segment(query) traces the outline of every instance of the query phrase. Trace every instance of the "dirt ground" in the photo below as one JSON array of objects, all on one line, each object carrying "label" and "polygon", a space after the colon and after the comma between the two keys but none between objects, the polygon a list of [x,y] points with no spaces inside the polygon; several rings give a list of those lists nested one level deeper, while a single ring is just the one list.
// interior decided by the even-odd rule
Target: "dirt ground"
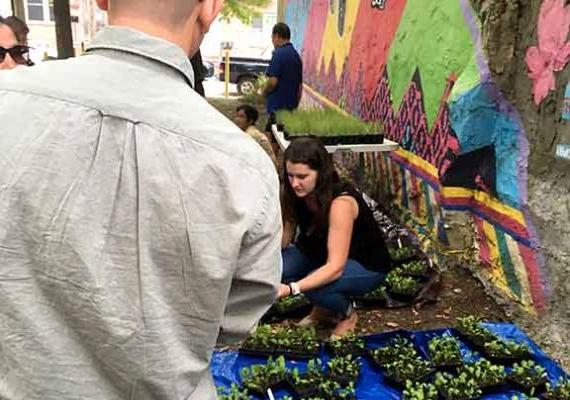
[{"label": "dirt ground", "polygon": [[[544,319],[536,319],[526,315],[507,315],[506,310],[489,296],[481,283],[466,269],[459,267],[452,267],[442,273],[442,285],[438,300],[434,303],[416,304],[415,306],[396,309],[385,309],[359,310],[358,333],[367,334],[399,329],[421,330],[453,326],[457,316],[475,315],[487,320],[496,321],[509,321],[517,324],[554,359],[558,361],[566,370],[570,371],[570,347],[568,338],[553,337],[547,323]],[[207,99],[213,106],[231,119],[235,109],[243,100],[235,96],[228,99],[218,97]],[[258,102],[256,105],[260,113],[258,128],[263,129],[267,118],[263,104]],[[319,332],[324,336],[328,332]]]}]

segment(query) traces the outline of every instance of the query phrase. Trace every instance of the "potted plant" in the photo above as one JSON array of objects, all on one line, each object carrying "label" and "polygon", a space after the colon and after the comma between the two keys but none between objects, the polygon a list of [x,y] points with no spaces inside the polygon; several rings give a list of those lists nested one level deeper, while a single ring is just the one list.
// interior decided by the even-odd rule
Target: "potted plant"
[{"label": "potted plant", "polygon": [[391,363],[384,365],[383,369],[386,379],[395,386],[402,388],[406,385],[406,381],[419,382],[424,380],[433,372],[433,368],[430,362],[418,356],[411,358],[401,358]]},{"label": "potted plant", "polygon": [[544,390],[548,380],[548,376],[546,370],[531,360],[524,360],[519,363],[515,363],[508,377],[509,381],[526,393],[532,396]]},{"label": "potted plant", "polygon": [[279,300],[273,305],[271,310],[276,314],[281,316],[289,314],[300,309],[305,309],[310,306],[310,302],[306,296],[302,293],[294,296],[288,296],[283,298]]},{"label": "potted plant", "polygon": [[383,136],[381,133],[381,127],[377,124],[364,122],[352,116],[340,113],[332,109],[299,109],[294,111],[289,111],[283,110],[276,113],[277,121],[279,126],[284,129],[284,135],[286,140],[290,140],[301,137],[314,136],[318,137],[324,145],[355,144],[370,144],[383,142]]},{"label": "potted plant", "polygon": [[402,400],[438,400],[438,393],[436,387],[430,383],[426,383],[407,381],[405,388],[402,395]]},{"label": "potted plant", "polygon": [[546,383],[546,391],[543,396],[544,399],[549,400],[570,400],[570,380],[562,378],[560,378],[554,386],[549,382]]},{"label": "potted plant", "polygon": [[313,359],[308,362],[306,373],[302,374],[296,368],[292,371],[289,382],[292,390],[297,398],[303,399],[317,395],[319,392],[319,386],[325,379],[325,374],[323,369],[321,359]]},{"label": "potted plant", "polygon": [[418,353],[414,345],[407,339],[401,336],[397,336],[389,342],[387,346],[381,347],[370,351],[369,354],[371,360],[374,366],[378,368],[382,368],[386,365],[394,362],[400,359],[411,359],[417,357]]},{"label": "potted plant", "polygon": [[496,340],[497,338],[491,331],[485,328],[480,325],[481,321],[478,317],[472,316],[469,316],[457,318],[457,329],[464,339],[471,344],[477,348],[482,349],[485,343]]},{"label": "potted plant", "polygon": [[486,357],[497,362],[506,363],[524,359],[530,358],[531,352],[529,346],[524,343],[518,343],[512,340],[505,340],[497,339],[495,340],[486,342],[483,347],[483,351]]},{"label": "potted plant", "polygon": [[416,260],[412,261],[402,264],[400,267],[403,275],[425,279],[429,278],[429,266],[427,262],[423,260]]},{"label": "potted plant", "polygon": [[250,400],[253,398],[249,394],[247,389],[242,389],[235,383],[233,383],[229,390],[224,387],[218,387],[218,400]]},{"label": "potted plant", "polygon": [[267,325],[260,325],[254,333],[242,345],[239,351],[243,354],[257,356],[280,355],[286,355],[291,358],[295,358],[306,359],[315,357],[318,353],[320,348],[320,343],[317,338],[314,328],[310,327],[294,327],[280,326],[274,327]]},{"label": "potted plant", "polygon": [[359,307],[370,306],[383,306],[387,303],[388,299],[387,291],[386,286],[382,285],[362,296],[357,296],[353,297],[353,299]]},{"label": "potted plant", "polygon": [[392,260],[397,263],[402,263],[408,260],[410,260],[416,257],[417,251],[414,247],[410,246],[403,246],[405,247],[388,248],[389,254]]},{"label": "potted plant", "polygon": [[392,274],[392,270],[387,276],[385,282],[388,288],[390,296],[397,300],[407,302],[405,301],[410,301],[416,298],[420,289],[421,289],[417,280],[412,277],[402,275],[400,269],[398,269],[397,273]]},{"label": "potted plant", "polygon": [[243,368],[240,372],[243,385],[246,389],[252,393],[260,396],[264,396],[269,388],[275,388],[282,385],[288,380],[289,372],[285,365],[285,358],[282,356],[274,360],[270,357],[267,364],[254,365],[248,368]]},{"label": "potted plant", "polygon": [[469,377],[474,380],[484,393],[491,393],[500,390],[501,385],[505,383],[507,376],[504,365],[494,365],[489,360],[481,359],[474,363],[465,365],[460,369],[460,373],[464,373]]},{"label": "potted plant", "polygon": [[462,358],[459,340],[449,334],[443,334],[445,335],[435,337],[429,341],[428,346],[429,355],[433,364],[436,368],[456,368],[462,365]]},{"label": "potted plant", "polygon": [[355,357],[359,356],[363,354],[365,350],[365,344],[364,339],[358,336],[353,333],[348,334],[340,337],[332,338],[325,343],[325,347],[334,357],[340,356],[342,357],[351,354]]},{"label": "potted plant", "polygon": [[442,398],[448,400],[470,400],[477,399],[482,395],[482,391],[474,380],[464,373],[454,376],[445,372],[437,372],[434,383]]},{"label": "potted plant", "polygon": [[358,358],[354,358],[351,354],[343,357],[336,357],[332,359],[327,363],[328,367],[328,377],[332,380],[338,383],[343,387],[348,387],[351,383],[355,384],[358,379],[360,372],[360,364]]}]

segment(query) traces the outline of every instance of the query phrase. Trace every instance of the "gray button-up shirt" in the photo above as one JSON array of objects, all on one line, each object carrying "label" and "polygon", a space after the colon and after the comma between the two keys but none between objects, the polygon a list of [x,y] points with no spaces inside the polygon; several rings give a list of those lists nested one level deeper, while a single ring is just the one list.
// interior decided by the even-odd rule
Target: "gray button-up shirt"
[{"label": "gray button-up shirt", "polygon": [[126,28],[108,27],[101,32],[85,55],[72,60],[45,62],[38,66],[0,73],[0,399],[17,400],[120,399],[203,400],[216,399],[208,366],[214,345],[241,339],[250,331],[274,299],[280,277],[280,215],[277,178],[273,164],[260,147],[191,89],[192,69],[185,52],[173,44]]}]

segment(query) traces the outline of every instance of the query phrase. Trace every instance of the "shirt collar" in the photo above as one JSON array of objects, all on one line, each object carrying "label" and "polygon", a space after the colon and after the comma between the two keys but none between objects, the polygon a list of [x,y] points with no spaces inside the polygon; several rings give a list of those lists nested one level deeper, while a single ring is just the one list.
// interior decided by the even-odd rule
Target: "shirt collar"
[{"label": "shirt collar", "polygon": [[135,54],[158,62],[166,65],[179,71],[192,86],[194,86],[194,73],[187,54],[180,47],[175,44],[160,38],[152,36],[130,28],[115,26],[106,26],[96,36],[87,49],[87,53],[99,50],[112,50]]}]

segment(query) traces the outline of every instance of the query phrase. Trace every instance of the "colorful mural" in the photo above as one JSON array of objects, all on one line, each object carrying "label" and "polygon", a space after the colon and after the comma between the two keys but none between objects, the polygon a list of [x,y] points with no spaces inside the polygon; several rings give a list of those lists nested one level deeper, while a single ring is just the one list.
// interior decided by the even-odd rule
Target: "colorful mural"
[{"label": "colorful mural", "polygon": [[387,137],[400,143],[402,149],[386,155],[343,155],[343,162],[365,170],[398,207],[413,214],[412,228],[420,232],[426,231],[445,244],[446,238],[442,209],[468,212],[476,230],[478,250],[482,272],[501,292],[530,310],[545,308],[547,290],[537,239],[526,209],[528,143],[518,114],[493,81],[482,50],[478,20],[467,0],[441,0],[433,3],[420,0],[312,0],[287,0],[285,17],[294,32],[294,44],[300,51],[304,60],[305,105],[337,107],[365,120],[382,122]]}]

